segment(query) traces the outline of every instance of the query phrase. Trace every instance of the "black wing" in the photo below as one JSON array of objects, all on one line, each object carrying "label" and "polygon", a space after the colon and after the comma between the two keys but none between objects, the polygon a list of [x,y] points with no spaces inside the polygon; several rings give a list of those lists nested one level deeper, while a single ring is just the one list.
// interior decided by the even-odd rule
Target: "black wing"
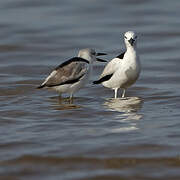
[{"label": "black wing", "polygon": [[90,62],[85,59],[79,57],[76,57],[72,58],[64,62],[55,68],[55,70],[56,70],[63,67],[68,65],[72,63],[73,62],[84,62],[90,64],[88,63]]},{"label": "black wing", "polygon": [[108,75],[107,75],[103,77],[96,81],[93,81],[93,84],[99,84],[105,81],[108,81],[113,75],[114,74],[110,74]]},{"label": "black wing", "polygon": [[125,52],[122,53],[115,58],[123,59],[124,57]]}]

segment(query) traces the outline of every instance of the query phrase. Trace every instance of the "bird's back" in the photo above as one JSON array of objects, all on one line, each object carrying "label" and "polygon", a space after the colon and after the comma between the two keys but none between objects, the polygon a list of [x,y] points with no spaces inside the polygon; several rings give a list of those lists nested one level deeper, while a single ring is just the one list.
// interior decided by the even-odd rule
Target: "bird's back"
[{"label": "bird's back", "polygon": [[63,63],[54,69],[50,75],[48,76],[44,82],[40,87],[45,87],[43,86],[50,87],[67,84],[71,84],[77,81],[84,76],[85,76],[88,70],[88,64],[86,61],[82,61],[82,59],[80,58],[74,58],[67,61],[64,63]]}]

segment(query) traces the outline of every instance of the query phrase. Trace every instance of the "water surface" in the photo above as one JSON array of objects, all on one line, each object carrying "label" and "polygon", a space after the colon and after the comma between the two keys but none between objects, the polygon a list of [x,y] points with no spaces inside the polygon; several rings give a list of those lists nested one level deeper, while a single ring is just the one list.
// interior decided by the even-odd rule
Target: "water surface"
[{"label": "water surface", "polygon": [[[135,180],[150,179],[163,180],[180,180],[180,123],[179,118],[180,98],[179,94],[180,40],[179,1],[162,0],[158,1],[106,0],[97,1],[93,0],[60,1],[20,0],[8,0],[0,2],[1,11],[0,26],[0,76],[1,80],[0,89],[0,113],[1,117],[0,126],[0,179],[36,179],[40,180],[53,179],[73,180],[88,179],[94,180],[109,179],[113,180],[120,179]],[[93,80],[97,79],[105,64],[96,63],[91,81],[85,88],[77,93],[73,104],[69,104],[66,94],[61,102],[56,93],[44,90],[37,90],[36,88],[55,66],[67,59],[77,55],[78,49],[92,47],[99,51],[108,53],[107,59],[109,60],[124,51],[123,38],[123,33],[128,30],[135,30],[138,34],[138,49],[141,57],[142,71],[140,78],[134,86],[127,91],[127,98],[114,100],[112,91],[101,86],[97,86],[90,84]]]}]

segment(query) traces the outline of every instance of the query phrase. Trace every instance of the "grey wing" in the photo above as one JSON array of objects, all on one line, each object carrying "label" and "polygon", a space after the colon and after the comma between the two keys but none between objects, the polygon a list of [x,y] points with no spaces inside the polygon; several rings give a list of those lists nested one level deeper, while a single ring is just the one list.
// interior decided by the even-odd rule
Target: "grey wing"
[{"label": "grey wing", "polygon": [[88,70],[88,68],[87,63],[83,62],[71,62],[71,63],[66,65],[62,67],[59,67],[52,71],[52,72],[46,79],[42,84],[42,86],[52,87],[53,86],[61,85],[66,84],[70,84],[76,82],[84,76]]}]

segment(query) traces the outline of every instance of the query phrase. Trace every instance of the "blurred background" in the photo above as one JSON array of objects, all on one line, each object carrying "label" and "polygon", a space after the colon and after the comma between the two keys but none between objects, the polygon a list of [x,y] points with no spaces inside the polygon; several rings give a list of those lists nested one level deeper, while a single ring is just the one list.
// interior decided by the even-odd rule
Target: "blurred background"
[{"label": "blurred background", "polygon": [[[0,92],[0,179],[33,179],[44,180],[49,179],[78,180],[124,179],[131,180],[153,179],[164,180],[169,179],[180,180],[180,131],[179,110],[180,106],[179,87],[180,77],[179,73],[180,65],[180,21],[179,0],[170,1],[166,0],[101,0],[97,1],[93,0],[42,0],[0,0],[0,7]],[[60,103],[56,93],[44,90],[36,90],[36,88],[50,72],[53,68],[69,58],[77,55],[79,49],[90,47],[94,48],[98,51],[108,53],[105,59],[109,60],[118,55],[124,50],[123,33],[129,30],[137,31],[138,37],[137,43],[142,65],[141,76],[135,85],[127,91],[128,100],[112,99],[114,92],[101,86],[91,85],[92,81],[98,78],[105,65],[98,63],[94,65],[94,72],[90,83],[83,89],[77,93],[73,104],[69,104],[67,97]]]}]

